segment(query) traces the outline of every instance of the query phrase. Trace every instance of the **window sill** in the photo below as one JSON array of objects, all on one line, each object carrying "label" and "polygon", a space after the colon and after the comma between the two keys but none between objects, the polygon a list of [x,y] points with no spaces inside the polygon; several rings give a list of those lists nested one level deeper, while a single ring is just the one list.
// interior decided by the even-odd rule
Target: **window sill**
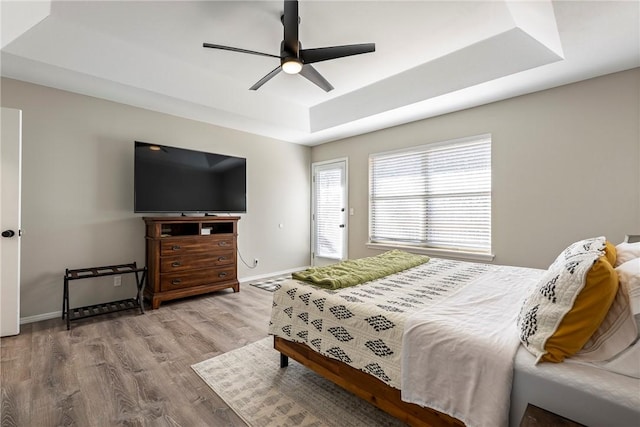
[{"label": "window sill", "polygon": [[410,252],[439,257],[450,258],[471,261],[491,262],[495,259],[495,254],[487,254],[481,253],[450,250],[409,246],[398,245],[379,243],[375,243],[367,242],[366,247],[370,249],[387,250],[398,249]]}]

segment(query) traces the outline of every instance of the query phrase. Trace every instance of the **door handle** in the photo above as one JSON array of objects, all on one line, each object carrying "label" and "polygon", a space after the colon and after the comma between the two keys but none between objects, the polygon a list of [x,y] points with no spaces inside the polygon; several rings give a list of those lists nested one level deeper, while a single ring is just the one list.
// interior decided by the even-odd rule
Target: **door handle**
[{"label": "door handle", "polygon": [[14,236],[15,234],[16,233],[12,230],[6,230],[1,233],[2,237],[4,237],[9,238]]},{"label": "door handle", "polygon": [[341,228],[345,228],[345,224],[340,224],[339,227]]}]

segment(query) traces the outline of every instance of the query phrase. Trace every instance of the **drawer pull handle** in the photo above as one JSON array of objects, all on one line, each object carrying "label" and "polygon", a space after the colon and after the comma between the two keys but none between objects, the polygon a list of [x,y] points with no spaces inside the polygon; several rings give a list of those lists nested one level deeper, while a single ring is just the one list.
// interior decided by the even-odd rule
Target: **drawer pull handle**
[{"label": "drawer pull handle", "polygon": [[220,246],[227,246],[228,244],[228,242],[224,241],[222,241],[217,244]]},{"label": "drawer pull handle", "polygon": [[181,248],[181,246],[179,245],[173,245],[171,249],[175,251],[176,250],[180,250]]},{"label": "drawer pull handle", "polygon": [[170,282],[174,285],[177,285],[181,283],[181,279],[174,279]]},{"label": "drawer pull handle", "polygon": [[177,262],[173,262],[172,265],[172,267],[177,267],[181,266],[181,263],[176,261]]},{"label": "drawer pull handle", "polygon": [[220,274],[219,272],[219,277],[222,278],[227,276],[227,273],[225,272],[221,272]]},{"label": "drawer pull handle", "polygon": [[221,255],[218,259],[218,261],[222,261],[226,260],[226,257],[222,256]]}]

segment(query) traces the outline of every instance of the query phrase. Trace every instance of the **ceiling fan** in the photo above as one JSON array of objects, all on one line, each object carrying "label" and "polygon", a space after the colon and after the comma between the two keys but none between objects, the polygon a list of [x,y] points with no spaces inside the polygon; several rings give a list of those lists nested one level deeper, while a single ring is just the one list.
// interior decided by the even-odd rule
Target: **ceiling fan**
[{"label": "ceiling fan", "polygon": [[335,88],[310,64],[318,62],[367,53],[375,51],[375,43],[344,45],[310,49],[302,49],[299,39],[299,28],[298,1],[284,0],[284,12],[281,18],[284,29],[284,39],[281,43],[280,56],[233,47],[207,43],[203,43],[203,47],[271,57],[280,59],[280,65],[266,75],[253,85],[249,90],[256,90],[280,72],[281,70],[289,74],[299,74],[327,92]]}]

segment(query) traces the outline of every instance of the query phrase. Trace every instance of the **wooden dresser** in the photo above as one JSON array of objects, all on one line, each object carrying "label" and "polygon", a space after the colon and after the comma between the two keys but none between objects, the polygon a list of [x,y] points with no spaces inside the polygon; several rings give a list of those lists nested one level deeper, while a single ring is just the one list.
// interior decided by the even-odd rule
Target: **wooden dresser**
[{"label": "wooden dresser", "polygon": [[231,216],[217,217],[206,217],[144,217],[146,228],[146,258],[148,274],[144,295],[151,301],[154,310],[164,301],[231,288],[236,292],[240,291],[237,278],[237,224],[240,218]]}]

